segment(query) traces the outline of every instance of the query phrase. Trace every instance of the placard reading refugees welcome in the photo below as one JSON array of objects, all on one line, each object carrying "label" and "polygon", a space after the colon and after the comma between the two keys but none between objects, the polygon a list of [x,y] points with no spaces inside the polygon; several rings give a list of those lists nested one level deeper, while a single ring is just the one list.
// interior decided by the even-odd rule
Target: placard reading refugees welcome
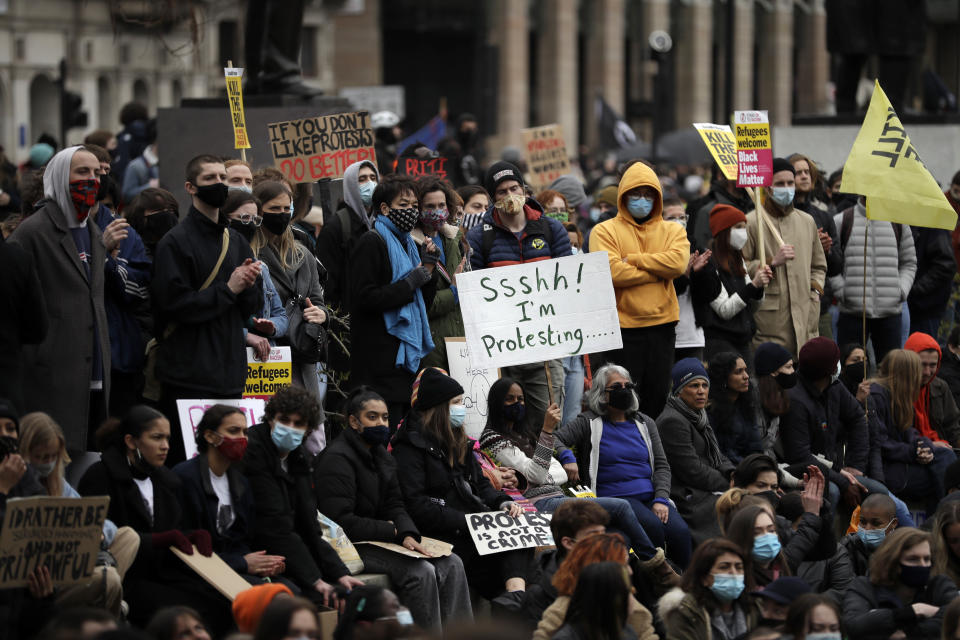
[{"label": "placard reading refugees welcome", "polygon": [[7,501],[2,533],[0,537],[0,584],[3,588],[24,587],[28,585],[28,577],[39,567],[48,566],[54,586],[74,584],[90,577],[94,570],[110,497],[64,498],[41,496],[28,498],[12,498]]},{"label": "placard reading refugees welcome", "polygon": [[269,137],[275,166],[291,181],[298,183],[329,179],[341,178],[346,168],[354,163],[364,160],[375,162],[374,139],[368,112],[360,112],[335,114],[269,124]]},{"label": "placard reading refugees welcome", "polygon": [[519,549],[554,545],[554,541],[550,528],[551,513],[525,512],[515,518],[503,511],[494,512],[465,514],[469,531],[479,555],[486,555]]},{"label": "placard reading refugees welcome", "polygon": [[769,186],[772,182],[772,141],[767,111],[735,111],[734,116],[734,131],[737,147],[737,187],[750,187]]},{"label": "placard reading refugees welcome", "polygon": [[538,362],[575,355],[622,348],[622,342],[607,252],[592,252],[569,257],[462,273],[456,277],[472,367],[498,367]]},{"label": "placard reading refugees welcome", "polygon": [[260,398],[266,401],[282,388],[292,385],[292,357],[290,347],[272,347],[266,361],[257,360],[251,347],[247,347],[247,375],[243,394],[243,398]]}]

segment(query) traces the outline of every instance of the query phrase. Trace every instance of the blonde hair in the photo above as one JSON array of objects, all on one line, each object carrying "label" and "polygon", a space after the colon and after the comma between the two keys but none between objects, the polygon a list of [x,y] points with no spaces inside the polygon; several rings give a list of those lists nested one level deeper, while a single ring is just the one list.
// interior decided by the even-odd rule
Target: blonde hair
[{"label": "blonde hair", "polygon": [[71,460],[66,450],[65,437],[61,427],[48,414],[41,412],[34,412],[26,415],[20,420],[20,428],[19,449],[22,456],[31,461],[31,450],[38,446],[44,445],[52,441],[59,441],[59,449],[56,463],[53,469],[43,482],[49,496],[61,497],[64,492],[64,469]]},{"label": "blonde hair", "polygon": [[[301,264],[306,255],[306,251],[302,245],[296,241],[289,223],[283,233],[268,240],[265,230],[262,226],[258,228],[251,242],[251,248],[254,254],[259,258],[262,249],[267,246],[271,247],[276,253],[284,270],[293,270]],[[268,180],[257,184],[254,188],[254,196],[259,199],[263,206],[272,199],[285,195],[293,202],[293,194],[285,183],[277,181]]]},{"label": "blonde hair", "polygon": [[922,386],[922,364],[918,354],[912,351],[901,349],[896,349],[888,352],[881,362],[876,382],[887,389],[890,395],[890,404],[891,414],[895,425],[901,432],[913,427],[914,417],[914,402],[919,396]]}]

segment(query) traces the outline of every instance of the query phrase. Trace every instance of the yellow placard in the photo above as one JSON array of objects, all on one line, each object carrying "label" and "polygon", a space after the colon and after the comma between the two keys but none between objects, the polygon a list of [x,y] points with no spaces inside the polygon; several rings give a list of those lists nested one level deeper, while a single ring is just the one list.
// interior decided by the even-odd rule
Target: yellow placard
[{"label": "yellow placard", "polygon": [[736,141],[730,126],[707,123],[692,123],[700,135],[711,154],[725,176],[729,180],[737,180],[737,148]]},{"label": "yellow placard", "polygon": [[224,68],[228,99],[231,111],[235,149],[246,149],[251,148],[246,129],[242,93],[241,81],[243,72],[243,68]]},{"label": "yellow placard", "polygon": [[292,385],[292,364],[291,351],[289,347],[276,347],[272,348],[266,362],[256,359],[252,349],[247,347],[247,377],[245,382],[243,398],[262,398],[268,401],[279,389]]}]

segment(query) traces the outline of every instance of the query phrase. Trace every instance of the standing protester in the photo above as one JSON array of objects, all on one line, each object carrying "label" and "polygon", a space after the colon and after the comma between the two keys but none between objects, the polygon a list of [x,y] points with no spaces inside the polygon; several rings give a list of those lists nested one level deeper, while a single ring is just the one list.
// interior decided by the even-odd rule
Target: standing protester
[{"label": "standing protester", "polygon": [[107,415],[111,359],[108,323],[104,303],[105,272],[103,267],[109,254],[120,245],[121,237],[104,238],[97,224],[89,224],[88,215],[95,212],[100,164],[92,153],[77,146],[61,150],[47,165],[43,180],[46,204],[20,224],[10,240],[17,243],[33,257],[47,304],[48,332],[45,340],[23,350],[23,387],[25,411],[45,411],[63,428],[71,456],[95,449],[92,434]]},{"label": "standing protester", "polygon": [[[854,343],[866,345],[868,338],[872,338],[877,363],[891,350],[901,345],[901,305],[908,298],[917,270],[917,264],[913,234],[910,227],[885,221],[867,219],[865,199],[861,197],[856,206],[836,215],[835,222],[840,230],[840,242],[844,255],[844,268],[841,274],[831,279],[832,288],[839,302],[838,344]],[[866,334],[863,335],[862,317],[865,312],[867,319]],[[863,286],[866,272],[866,291]]]},{"label": "standing protester", "polygon": [[232,158],[223,162],[227,172],[227,183],[230,190],[237,190],[252,193],[253,183],[253,176],[252,169],[249,163],[237,158]]},{"label": "standing protester", "polygon": [[259,262],[255,262],[249,243],[237,232],[229,229],[227,220],[220,217],[219,210],[227,198],[226,171],[221,160],[215,156],[199,155],[187,164],[185,189],[193,201],[186,218],[166,235],[157,247],[152,286],[157,342],[156,377],[162,384],[160,407],[176,426],[178,436],[172,439],[168,465],[183,461],[185,454],[180,433],[176,399],[240,398],[246,377],[246,357],[243,329],[247,320],[262,308],[263,294]]},{"label": "standing protester", "polygon": [[[485,180],[486,191],[493,196],[493,204],[485,214],[481,223],[472,228],[466,236],[472,251],[470,260],[473,270],[534,262],[571,255],[569,236],[559,221],[546,216],[540,203],[525,194],[523,177],[519,169],[509,162],[499,161],[488,169]],[[564,375],[561,360],[555,360],[505,367],[501,374],[521,382],[527,393],[527,403],[531,424],[541,424],[551,399],[562,405]],[[549,367],[549,385],[547,371]]]},{"label": "standing protester", "polygon": [[49,321],[44,294],[33,255],[15,242],[0,241],[0,273],[5,274],[0,283],[0,307],[9,310],[0,317],[0,371],[5,372],[0,378],[0,397],[8,400],[21,412],[24,406],[22,382],[23,372],[24,346],[42,342],[46,337]]},{"label": "standing protester", "polygon": [[626,169],[618,189],[618,215],[611,220],[598,224],[592,231],[590,242],[591,251],[606,251],[609,258],[623,342],[622,350],[608,353],[608,360],[622,365],[629,371],[639,390],[641,413],[652,416],[659,415],[664,406],[669,389],[669,373],[673,363],[676,325],[679,319],[679,307],[672,280],[684,274],[690,259],[689,243],[683,229],[678,225],[664,222],[662,218],[662,199],[660,183],[654,171],[640,161]]},{"label": "standing protester", "polygon": [[146,140],[148,144],[141,155],[131,161],[126,168],[121,185],[121,194],[123,203],[128,203],[146,188],[159,188],[159,158],[158,153],[156,121],[155,119],[148,122]]},{"label": "standing protester", "polygon": [[148,257],[152,260],[156,253],[156,248],[162,238],[179,223],[179,205],[175,197],[168,190],[148,188],[142,191],[124,210],[124,217],[133,229],[140,235]]},{"label": "standing protester", "polygon": [[927,227],[911,226],[917,263],[916,275],[907,299],[910,315],[910,332],[922,332],[936,338],[940,335],[939,329],[945,314],[950,296],[951,285],[957,272],[957,265],[950,243],[949,231]]},{"label": "standing protester", "polygon": [[712,233],[710,226],[710,215],[716,205],[730,206],[746,214],[752,207],[751,200],[744,190],[736,186],[736,181],[728,179],[716,165],[713,169],[715,176],[708,194],[702,198],[690,202],[687,207],[688,224],[687,229],[687,235],[691,245],[697,250],[702,252],[708,249]]},{"label": "standing protester", "polygon": [[772,187],[765,187],[763,238],[765,256],[758,256],[759,212],[754,211],[747,215],[747,240],[742,252],[750,273],[755,273],[761,266],[769,266],[773,271],[773,277],[765,290],[763,299],[754,316],[757,328],[754,340],[755,346],[768,341],[779,343],[795,355],[810,338],[818,336],[820,296],[823,292],[827,265],[815,222],[810,216],[794,209],[795,171],[792,165],[782,158],[774,158]]},{"label": "standing protester", "polygon": [[[676,336],[674,361],[689,357],[696,357],[702,359],[704,355],[705,339],[704,329],[700,325],[694,309],[691,287],[691,279],[697,276],[707,265],[712,252],[708,251],[701,254],[695,251],[691,254],[685,273],[674,280],[673,285],[677,296],[679,308],[679,319],[676,329]],[[676,198],[669,198],[664,201],[663,212],[663,219],[668,222],[674,222],[686,230],[687,218],[682,201]],[[712,287],[716,289],[717,282],[715,277],[712,281]]]},{"label": "standing protester", "polygon": [[484,215],[490,204],[490,199],[489,195],[483,187],[479,185],[469,185],[460,187],[457,192],[464,202],[464,207],[463,215],[460,221],[460,226],[465,233],[482,221]]}]

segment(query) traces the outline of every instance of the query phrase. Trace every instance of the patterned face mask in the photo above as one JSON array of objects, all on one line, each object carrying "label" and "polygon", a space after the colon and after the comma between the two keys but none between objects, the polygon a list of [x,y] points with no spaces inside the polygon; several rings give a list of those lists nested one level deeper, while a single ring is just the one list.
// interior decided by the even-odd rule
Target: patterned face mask
[{"label": "patterned face mask", "polygon": [[517,214],[521,212],[526,201],[525,196],[517,194],[508,194],[496,202],[495,207],[507,214]]},{"label": "patterned face mask", "polygon": [[100,184],[97,179],[84,179],[69,182],[70,193],[76,212],[78,222],[82,222],[87,218],[90,208],[96,203]]},{"label": "patterned face mask", "polygon": [[388,219],[394,224],[401,233],[408,233],[414,228],[420,217],[420,213],[418,209],[414,207],[402,209],[391,208],[387,214]]},{"label": "patterned face mask", "polygon": [[448,211],[445,209],[423,210],[420,214],[420,221],[423,227],[433,231],[438,231],[442,229],[448,218]]}]

